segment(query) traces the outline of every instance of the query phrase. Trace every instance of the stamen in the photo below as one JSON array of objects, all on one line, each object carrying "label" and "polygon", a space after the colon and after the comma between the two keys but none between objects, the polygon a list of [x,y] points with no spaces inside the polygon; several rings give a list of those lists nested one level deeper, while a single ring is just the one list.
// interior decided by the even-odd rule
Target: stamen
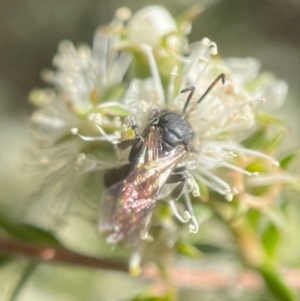
[{"label": "stamen", "polygon": [[102,80],[104,86],[108,85],[107,84],[107,70],[108,72],[107,60],[109,48],[109,42],[108,35],[104,32],[102,28],[98,29],[94,36],[93,44],[93,48],[101,59],[102,59],[100,65],[99,63],[100,71],[99,69],[99,74],[101,74],[101,82]]},{"label": "stamen", "polygon": [[132,60],[132,56],[127,53],[123,52],[121,52],[118,57],[115,58],[113,62],[113,64],[110,69],[110,73],[109,80],[110,83],[117,83],[121,82],[124,76],[127,71],[130,64]]},{"label": "stamen", "polygon": [[205,38],[201,41],[201,45],[196,48],[191,56],[190,61],[186,66],[184,71],[183,72],[184,77],[183,75],[182,85],[186,86],[186,82],[184,82],[184,79],[188,79],[189,75],[193,70],[196,66],[198,64],[204,64],[205,66],[202,71],[198,71],[198,75],[195,84],[196,87],[200,78],[200,76],[204,73],[207,68],[209,64],[207,59],[205,58],[208,47],[202,47],[204,46],[202,45],[207,46],[210,44],[210,40],[206,38]]},{"label": "stamen", "polygon": [[210,42],[211,43],[210,39],[209,39],[206,37],[204,37],[201,41],[202,44],[206,46],[209,46]]},{"label": "stamen", "polygon": [[184,197],[187,208],[191,216],[191,221],[192,219],[193,224],[189,226],[190,232],[193,233],[197,233],[199,229],[199,226],[195,215],[193,209],[191,201],[190,196],[188,193],[184,192]]},{"label": "stamen", "polygon": [[86,155],[83,153],[79,154],[77,157],[76,164],[78,165],[82,165],[83,161],[86,159]]},{"label": "stamen", "polygon": [[225,196],[227,201],[230,202],[233,200],[233,194],[231,190],[226,190],[225,192]]},{"label": "stamen", "polygon": [[218,52],[216,43],[211,41],[207,38],[206,37],[202,39],[201,43],[205,46],[209,47],[205,49],[209,49],[210,56],[211,55],[216,55]]},{"label": "stamen", "polygon": [[236,158],[237,156],[237,154],[231,151],[222,151],[221,156],[223,158],[228,160],[229,159]]},{"label": "stamen", "polygon": [[247,119],[244,115],[241,119],[242,119],[242,122],[234,122],[233,124],[226,127],[222,127],[218,129],[216,129],[213,127],[209,128],[211,129],[204,134],[207,136],[215,136],[224,133],[234,131],[237,129],[241,129],[242,126],[246,124],[248,120]]},{"label": "stamen", "polygon": [[242,103],[240,103],[229,108],[224,112],[223,112],[222,116],[218,116],[210,121],[201,129],[202,133],[206,131],[216,122],[220,122],[220,120],[224,120],[227,117],[231,117],[229,116],[245,106],[250,104],[251,103],[255,102],[259,104],[260,100],[250,100]]},{"label": "stamen", "polygon": [[238,152],[251,155],[258,157],[260,157],[268,160],[272,162],[275,168],[280,166],[280,163],[269,156],[261,152],[250,149],[245,148],[241,146],[230,144],[228,144],[222,143],[221,146],[224,149],[229,149]]},{"label": "stamen", "polygon": [[243,169],[235,165],[231,164],[227,162],[223,162],[219,165],[233,170],[239,171],[239,172],[248,176],[254,177],[252,176],[258,176],[259,173],[257,172],[253,172],[253,173]]},{"label": "stamen", "polygon": [[79,128],[73,128],[70,130],[72,134],[77,136],[81,138],[84,141],[104,141],[106,140],[114,144],[115,143],[120,139],[120,134],[119,132],[115,132],[115,135],[108,135],[104,132],[102,128],[96,124],[95,125],[99,131],[102,136],[96,137],[86,136],[79,134],[78,129]]},{"label": "stamen", "polygon": [[187,223],[191,218],[191,216],[189,212],[187,211],[185,211],[183,216],[180,215],[176,207],[176,205],[174,201],[175,200],[169,200],[168,202],[170,206],[171,210],[173,214],[179,221],[183,223]]},{"label": "stamen", "polygon": [[215,42],[211,42],[209,45],[210,54],[213,55],[217,55],[218,53],[218,51],[217,46]]},{"label": "stamen", "polygon": [[[199,197],[201,195],[200,192],[199,187],[197,183],[194,178],[194,177],[191,172],[187,171],[186,172],[186,173],[188,176],[189,181],[191,182],[191,187],[192,185],[191,190],[193,191],[191,191],[193,196],[195,197]],[[194,161],[193,164],[196,164]]]},{"label": "stamen", "polygon": [[220,194],[223,195],[225,195],[225,190],[219,187],[215,186],[209,181],[204,178],[200,175],[199,174],[195,174],[195,176],[197,179],[208,187]]},{"label": "stamen", "polygon": [[272,185],[278,183],[293,183],[297,181],[295,178],[287,174],[261,174],[259,178],[252,178],[248,180],[247,179],[247,184],[251,185],[252,187],[259,186],[263,186]]},{"label": "stamen", "polygon": [[141,100],[140,103],[140,107],[143,112],[147,112],[149,108],[149,104],[144,100]]},{"label": "stamen", "polygon": [[53,116],[53,117],[39,112],[35,112],[32,116],[31,118],[32,122],[36,123],[37,124],[41,124],[46,127],[57,129],[62,128],[66,123],[64,120],[58,117]]},{"label": "stamen", "polygon": [[[114,117],[113,121],[113,125],[118,128],[120,128],[122,126],[122,122],[120,117],[119,116],[115,116],[117,117]],[[117,131],[114,132],[117,133]]]},{"label": "stamen", "polygon": [[225,191],[230,190],[231,192],[231,189],[229,185],[224,181],[214,174],[209,171],[206,171],[205,173],[205,177],[206,176],[212,180],[217,184],[218,184],[222,187],[223,187],[224,192]]},{"label": "stamen", "polygon": [[141,256],[139,251],[137,250],[133,252],[130,258],[129,265],[129,272],[131,276],[138,276],[141,272]]},{"label": "stamen", "polygon": [[189,59],[185,57],[181,56],[176,53],[172,51],[172,52],[169,53],[177,59],[177,60],[185,64],[187,64],[191,63],[192,60]]},{"label": "stamen", "polygon": [[111,162],[102,161],[95,159],[93,159],[88,157],[87,158],[85,154],[80,154],[77,158],[78,170],[80,167],[80,172],[83,173],[87,173],[95,171],[104,170],[106,170],[115,166],[115,163]]},{"label": "stamen", "polygon": [[[103,103],[97,106],[97,109],[107,108],[110,107],[114,107],[116,106],[122,109],[127,110],[127,106],[124,105],[118,102],[110,101]],[[92,113],[91,115],[93,115]]]},{"label": "stamen", "polygon": [[167,102],[170,103],[173,98],[174,92],[175,82],[176,78],[178,75],[178,66],[174,66],[171,72],[170,76],[170,80],[168,85]]},{"label": "stamen", "polygon": [[163,104],[164,100],[164,91],[162,85],[160,76],[156,62],[152,52],[152,48],[148,45],[144,44],[140,46],[142,47],[141,48],[147,56],[153,80],[154,80],[154,84],[158,98],[158,104],[161,105]]},{"label": "stamen", "polygon": [[154,237],[150,235],[147,233],[145,235],[141,237],[142,239],[148,242],[153,242],[154,241]]},{"label": "stamen", "polygon": [[102,121],[102,117],[101,114],[97,113],[92,113],[94,114],[90,114],[88,117],[89,120],[94,122],[95,124],[100,125],[101,125]]}]

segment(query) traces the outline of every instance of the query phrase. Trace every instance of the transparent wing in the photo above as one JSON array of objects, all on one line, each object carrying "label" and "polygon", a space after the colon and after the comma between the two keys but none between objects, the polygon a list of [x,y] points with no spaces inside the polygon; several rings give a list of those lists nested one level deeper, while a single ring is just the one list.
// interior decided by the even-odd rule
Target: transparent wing
[{"label": "transparent wing", "polygon": [[159,139],[157,137],[157,129],[153,127],[149,129],[147,136],[144,139],[144,143],[139,160],[124,181],[118,183],[112,186],[107,190],[102,199],[100,205],[100,220],[99,227],[100,231],[107,231],[111,232],[107,238],[108,243],[114,244],[124,239],[132,242],[129,244],[136,244],[139,239],[146,236],[151,220],[151,214],[160,191],[169,176],[173,170],[186,155],[186,151],[183,146],[179,146],[171,153],[163,157],[159,157],[160,151]]},{"label": "transparent wing", "polygon": [[[131,203],[136,199],[131,198],[131,200],[126,199],[127,195],[131,193],[128,191],[123,192],[124,182],[119,182],[108,189],[104,195],[100,204],[100,218],[99,229],[101,232],[108,231],[112,233],[106,239],[108,243],[113,244],[118,242],[134,232],[138,228],[143,228],[143,222],[145,222],[147,217],[151,212],[155,202],[152,198],[147,198],[141,199],[135,202],[134,207]],[[131,202],[130,206],[128,202]]]}]

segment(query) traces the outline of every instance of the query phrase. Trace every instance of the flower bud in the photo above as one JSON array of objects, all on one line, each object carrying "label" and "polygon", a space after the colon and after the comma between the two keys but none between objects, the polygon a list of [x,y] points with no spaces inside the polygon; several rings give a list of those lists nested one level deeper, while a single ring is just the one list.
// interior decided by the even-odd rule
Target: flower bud
[{"label": "flower bud", "polygon": [[175,21],[172,17],[167,10],[162,7],[158,6],[150,6],[137,12],[130,21],[128,25],[128,29],[129,41],[133,43],[147,44],[153,47],[157,46],[161,38],[166,35],[174,31],[177,31],[177,29]]}]

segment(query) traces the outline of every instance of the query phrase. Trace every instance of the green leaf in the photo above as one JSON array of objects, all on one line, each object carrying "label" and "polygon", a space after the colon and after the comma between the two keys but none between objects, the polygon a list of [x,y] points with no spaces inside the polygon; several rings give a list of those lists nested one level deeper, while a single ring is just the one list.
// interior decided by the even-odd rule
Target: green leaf
[{"label": "green leaf", "polygon": [[195,244],[194,246],[198,249],[200,250],[201,254],[205,253],[206,254],[223,254],[228,253],[231,251],[222,246],[211,244]]},{"label": "green leaf", "polygon": [[252,209],[250,208],[247,213],[248,220],[253,228],[256,229],[258,228],[258,224],[259,224],[261,218],[261,214],[258,210]]},{"label": "green leaf", "polygon": [[279,229],[274,225],[275,224],[269,223],[264,232],[261,238],[262,244],[266,253],[270,258],[274,258],[277,248],[278,244],[280,240],[280,233]]},{"label": "green leaf", "polygon": [[276,270],[271,267],[265,266],[261,266],[258,270],[263,278],[270,292],[272,293],[276,300],[283,301],[295,301],[299,300],[299,296],[297,296],[297,293],[282,280],[281,276],[278,274]]},{"label": "green leaf", "polygon": [[56,239],[52,233],[46,231],[34,226],[21,223],[18,223],[1,213],[0,214],[0,228],[1,228],[14,238],[17,239],[28,242],[46,245],[57,246],[61,246],[60,242]]},{"label": "green leaf", "polygon": [[271,115],[265,113],[259,112],[256,117],[257,125],[257,130],[245,140],[244,139],[243,144],[248,148],[261,149],[267,152],[276,149],[282,142],[285,136],[287,131],[287,127],[282,121],[275,117]]},{"label": "green leaf", "polygon": [[196,247],[189,243],[181,240],[177,242],[175,247],[179,254],[181,254],[187,257],[193,258],[194,259],[198,259],[202,257],[202,254]]},{"label": "green leaf", "polygon": [[290,153],[284,157],[280,160],[280,164],[281,168],[286,169],[289,167],[291,163],[295,160],[298,155],[299,157],[299,151],[297,150],[295,151],[294,151]]},{"label": "green leaf", "polygon": [[257,123],[261,126],[267,127],[275,130],[283,132],[287,132],[287,127],[285,123],[280,119],[273,115],[263,112],[258,112],[256,116],[256,119]]},{"label": "green leaf", "polygon": [[243,144],[245,147],[253,149],[260,148],[264,141],[265,131],[262,129],[258,129],[260,130],[257,130],[245,140],[244,139]]}]

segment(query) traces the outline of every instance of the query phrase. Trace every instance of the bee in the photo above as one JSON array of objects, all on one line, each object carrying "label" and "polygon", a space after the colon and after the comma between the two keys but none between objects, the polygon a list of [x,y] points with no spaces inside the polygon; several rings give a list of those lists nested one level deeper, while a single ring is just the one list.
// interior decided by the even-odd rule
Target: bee
[{"label": "bee", "polygon": [[[194,135],[194,131],[186,119],[188,107],[196,88],[192,86],[181,91],[181,93],[190,92],[181,113],[169,110],[154,110],[150,115],[148,123],[140,136],[137,125],[133,117],[128,117],[129,125],[134,133],[135,137],[118,143],[117,147],[121,150],[131,147],[127,164],[108,170],[104,176],[104,183],[107,189],[100,203],[100,216],[99,231],[104,232],[109,231],[106,241],[110,244],[115,244],[123,240],[129,245],[136,245],[140,240],[146,238],[151,224],[152,213],[161,190],[165,184],[177,184],[169,196],[175,200],[180,197],[184,189],[187,178],[183,171],[190,169],[192,164],[183,162],[193,149],[192,140]],[[220,74],[212,83],[197,102],[201,102],[220,79],[225,83],[225,74]]]}]

